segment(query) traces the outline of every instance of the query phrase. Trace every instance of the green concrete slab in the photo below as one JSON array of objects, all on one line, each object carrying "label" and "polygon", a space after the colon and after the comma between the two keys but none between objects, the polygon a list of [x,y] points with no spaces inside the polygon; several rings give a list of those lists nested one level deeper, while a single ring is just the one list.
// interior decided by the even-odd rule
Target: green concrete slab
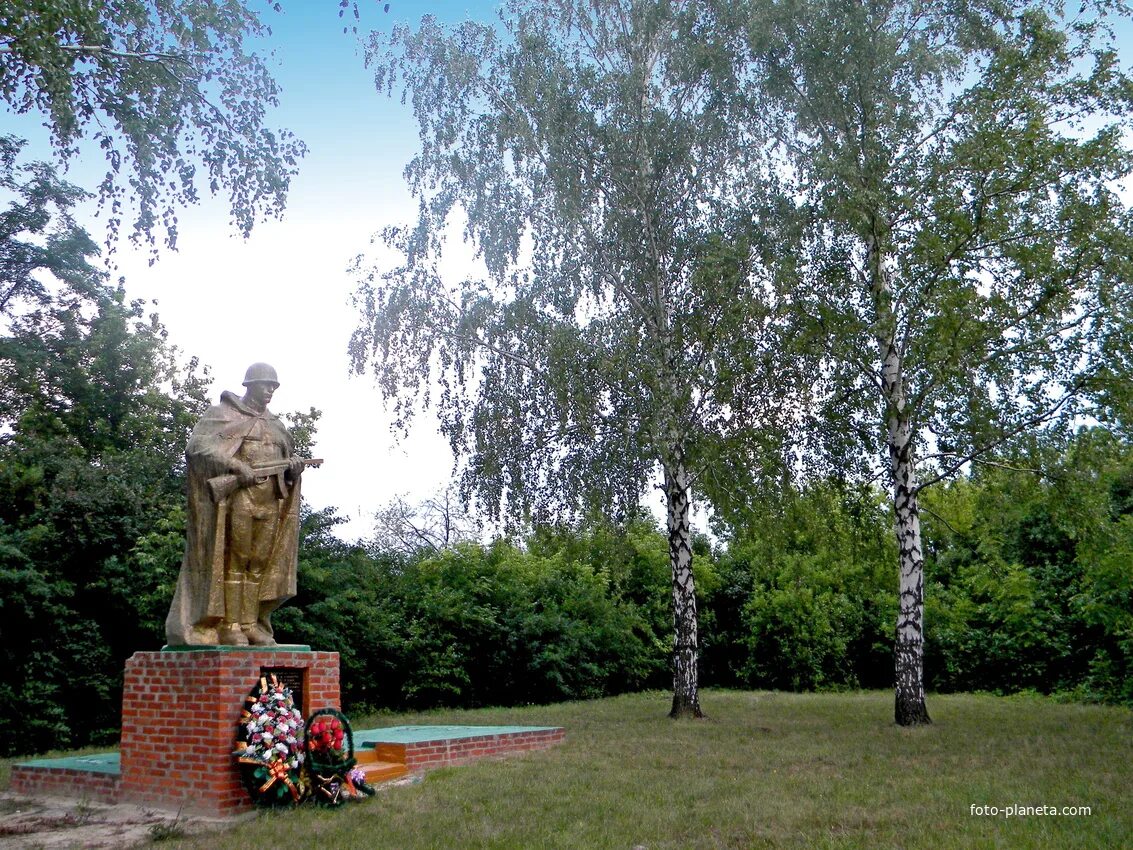
[{"label": "green concrete slab", "polygon": [[[355,746],[359,748],[371,748],[380,743],[405,744],[444,740],[455,740],[487,736],[503,736],[516,735],[528,732],[552,731],[560,727],[534,726],[491,726],[432,725],[428,726],[401,726],[354,731]],[[17,762],[16,766],[25,766],[40,769],[64,769],[114,775],[120,774],[120,755],[117,751],[69,757],[40,759]]]},{"label": "green concrete slab", "polygon": [[162,647],[161,652],[232,652],[236,653],[245,652],[311,652],[311,647],[307,645],[278,644],[273,646],[247,646],[225,645],[166,645]]},{"label": "green concrete slab", "polygon": [[407,744],[438,740],[452,740],[486,736],[516,735],[528,732],[552,731],[560,727],[532,726],[491,726],[433,725],[431,726],[401,726],[354,731],[353,735],[356,747],[373,747],[379,743]]},{"label": "green concrete slab", "polygon": [[44,769],[67,769],[86,772],[116,775],[120,774],[120,754],[115,752],[77,756],[45,759],[17,762],[14,766]]}]

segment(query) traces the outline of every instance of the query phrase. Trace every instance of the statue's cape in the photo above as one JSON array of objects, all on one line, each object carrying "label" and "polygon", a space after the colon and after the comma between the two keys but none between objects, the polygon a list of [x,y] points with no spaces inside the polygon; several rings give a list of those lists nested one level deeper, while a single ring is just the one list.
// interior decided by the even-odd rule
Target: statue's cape
[{"label": "statue's cape", "polygon": [[[166,637],[168,646],[217,644],[216,629],[224,617],[224,562],[225,530],[221,518],[222,506],[213,502],[207,483],[210,478],[230,473],[229,462],[258,420],[262,422],[288,458],[292,456],[295,444],[281,423],[269,410],[259,414],[244,405],[238,396],[227,391],[222,394],[220,403],[209,408],[195,426],[186,449],[188,468],[188,508],[186,547],[166,627]],[[270,561],[260,588],[260,623],[271,633],[269,614],[296,593],[300,487],[296,481],[280,503],[280,519]]]}]

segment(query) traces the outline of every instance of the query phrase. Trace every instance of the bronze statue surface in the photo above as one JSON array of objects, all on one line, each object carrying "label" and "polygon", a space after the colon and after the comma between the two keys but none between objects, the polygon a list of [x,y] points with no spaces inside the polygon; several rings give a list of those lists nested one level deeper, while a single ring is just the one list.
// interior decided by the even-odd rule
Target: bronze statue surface
[{"label": "bronze statue surface", "polygon": [[305,465],[318,465],[294,456],[294,443],[279,419],[266,408],[279,384],[274,368],[259,362],[248,368],[243,397],[227,391],[198,421],[188,442],[188,519],[186,549],[166,626],[167,645],[200,645],[275,646],[270,614],[295,593],[298,547],[300,476]]}]

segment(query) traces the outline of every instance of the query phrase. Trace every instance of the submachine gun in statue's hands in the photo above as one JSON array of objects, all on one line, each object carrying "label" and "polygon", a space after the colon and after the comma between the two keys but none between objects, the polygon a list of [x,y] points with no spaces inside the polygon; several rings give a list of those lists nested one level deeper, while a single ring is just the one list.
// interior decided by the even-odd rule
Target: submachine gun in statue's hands
[{"label": "submachine gun in statue's hands", "polygon": [[[220,504],[239,487],[239,476],[235,474],[224,474],[208,479],[207,483],[214,503]],[[251,468],[257,479],[262,480],[285,473],[290,469],[291,462],[288,458],[265,463],[253,464]],[[324,459],[314,459],[302,458],[304,468],[321,466]],[[286,484],[281,480],[280,485],[286,494]]]}]

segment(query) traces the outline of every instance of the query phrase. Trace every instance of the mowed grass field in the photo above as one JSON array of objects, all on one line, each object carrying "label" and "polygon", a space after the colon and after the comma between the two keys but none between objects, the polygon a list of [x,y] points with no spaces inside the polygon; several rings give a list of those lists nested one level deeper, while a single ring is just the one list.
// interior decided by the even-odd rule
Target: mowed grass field
[{"label": "mowed grass field", "polygon": [[[905,730],[893,724],[890,692],[801,694],[706,691],[701,697],[707,720],[675,722],[667,718],[668,695],[656,692],[554,706],[352,717],[355,728],[407,724],[490,724],[563,725],[567,741],[551,750],[435,771],[416,783],[385,787],[374,798],[332,811],[307,805],[295,811],[264,812],[225,831],[161,842],[161,847],[211,848],[626,848],[1107,848],[1133,847],[1133,710],[1061,703],[1046,699],[963,695],[929,697],[932,726]],[[1006,815],[1010,806],[1089,807],[1089,815]],[[972,814],[972,807],[999,807],[999,816]]]}]

